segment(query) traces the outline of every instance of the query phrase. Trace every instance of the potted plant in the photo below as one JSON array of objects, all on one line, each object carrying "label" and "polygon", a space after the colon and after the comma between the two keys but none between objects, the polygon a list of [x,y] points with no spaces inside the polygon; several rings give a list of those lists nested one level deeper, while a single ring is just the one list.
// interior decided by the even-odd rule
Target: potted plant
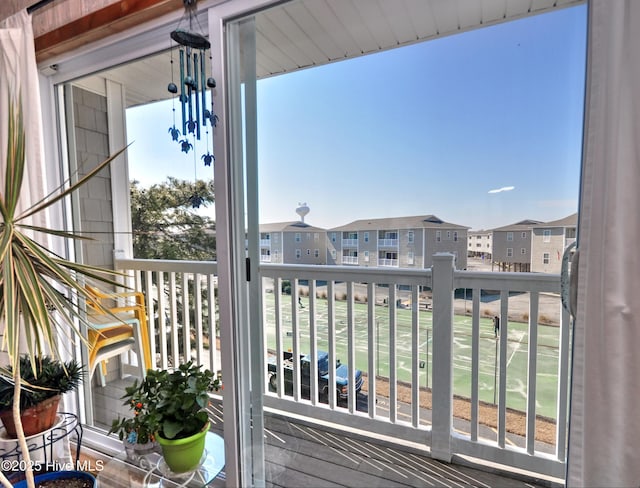
[{"label": "potted plant", "polygon": [[159,428],[159,417],[158,413],[149,410],[149,404],[142,385],[139,386],[136,379],[133,385],[125,388],[126,393],[122,398],[127,400],[123,404],[128,406],[133,413],[132,417],[119,417],[113,420],[109,434],[113,433],[117,433],[124,446],[126,452],[129,459],[136,462],[142,456],[156,451],[159,446],[156,439],[156,434]]},{"label": "potted plant", "polygon": [[[21,376],[20,357],[26,353],[35,376],[37,359],[47,354],[59,359],[58,334],[61,342],[75,336],[84,340],[76,324],[80,321],[90,327],[80,307],[85,301],[101,307],[89,294],[83,285],[87,282],[112,286],[120,285],[114,278],[118,273],[98,267],[73,262],[57,255],[38,242],[34,236],[45,235],[71,240],[84,238],[73,233],[34,225],[29,219],[64,199],[93,177],[125,150],[120,151],[98,165],[72,185],[64,186],[36,202],[21,202],[22,189],[26,164],[25,153],[26,136],[23,124],[22,107],[19,96],[10,95],[7,104],[7,151],[4,172],[4,190],[0,194],[0,319],[4,329],[3,345],[8,356],[13,386],[13,399],[12,410],[18,441],[26,470],[25,474],[27,486],[34,488],[35,484],[29,450],[20,419],[21,394],[24,383]],[[13,487],[4,473],[0,472],[0,483],[7,488]]]},{"label": "potted plant", "polygon": [[[220,376],[216,376],[209,370],[195,365],[190,361],[173,370],[148,370],[145,379],[127,388],[124,397],[125,403],[134,409],[134,419],[114,419],[111,432],[119,432],[121,440],[130,434],[132,428],[144,424],[144,428],[148,430],[151,426],[157,426],[156,438],[161,447],[164,459],[168,467],[175,473],[181,473],[193,470],[199,465],[204,449],[206,433],[209,427],[209,421],[206,409],[209,403],[208,393],[222,388]],[[141,421],[136,422],[136,417],[141,416]]]},{"label": "potted plant", "polygon": [[[50,429],[56,421],[58,404],[62,394],[76,389],[83,379],[84,369],[77,361],[73,360],[63,362],[48,356],[36,358],[35,368],[31,365],[30,358],[24,354],[20,359],[20,375],[23,381],[21,389],[20,400],[21,421],[25,436],[30,436]],[[0,416],[8,437],[13,438],[17,437],[12,408],[14,395],[14,388],[11,367],[9,370],[10,376],[0,375]]]}]

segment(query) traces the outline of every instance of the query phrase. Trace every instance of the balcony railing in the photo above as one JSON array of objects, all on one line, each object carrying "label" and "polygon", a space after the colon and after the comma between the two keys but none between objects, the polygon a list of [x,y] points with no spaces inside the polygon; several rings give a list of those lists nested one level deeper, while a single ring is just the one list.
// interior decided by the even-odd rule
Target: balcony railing
[{"label": "balcony railing", "polygon": [[343,248],[348,247],[353,247],[357,248],[358,246],[358,239],[344,239],[343,237],[342,242],[342,246]]},{"label": "balcony railing", "polygon": [[271,255],[265,255],[261,254],[260,257],[260,261],[264,263],[268,263],[271,262]]},{"label": "balcony railing", "polygon": [[380,248],[384,247],[389,248],[387,247],[397,248],[398,246],[398,239],[391,239],[379,238],[378,241],[378,247]]},{"label": "balcony railing", "polygon": [[269,239],[260,239],[260,247],[265,248],[270,248],[271,246],[271,240]]},{"label": "balcony railing", "polygon": [[398,267],[398,259],[378,258],[378,266],[385,267]]},{"label": "balcony railing", "polygon": [[[559,275],[454,271],[452,255],[434,255],[434,268],[425,270],[273,264],[260,265],[266,357],[272,356],[278,379],[275,391],[265,370],[265,406],[394,438],[401,444],[416,443],[429,448],[434,458],[449,461],[455,455],[468,456],[563,479],[566,451],[569,363],[569,321],[559,302],[560,280]],[[146,293],[148,310],[155,310],[152,323],[153,351],[158,355],[157,365],[164,367],[190,350],[194,359],[206,365],[219,365],[219,352],[215,345],[214,295],[216,263],[201,263],[116,259],[118,269],[130,270],[137,287]],[[321,380],[304,383],[305,373],[297,361],[290,365],[290,381],[286,380],[283,352],[310,355],[310,378],[318,378],[318,352],[327,351],[330,366],[340,361],[348,366],[347,401],[341,402],[335,387],[327,388],[325,396]],[[454,397],[467,405],[466,427],[453,423]],[[556,429],[551,441],[536,438],[536,426],[545,423]],[[506,423],[516,412],[522,420],[522,433],[513,435]],[[365,373],[363,390],[356,395],[355,368]],[[336,385],[339,380],[335,368],[329,367],[324,385]],[[494,338],[491,318],[495,313],[502,318],[498,339]],[[528,303],[524,311],[511,307],[514,293]],[[193,301],[194,315],[181,313],[182,304]],[[488,408],[496,430],[483,426]],[[279,293],[285,280],[291,282],[290,295]],[[496,310],[488,311],[489,296]],[[196,330],[191,334],[179,333],[190,328]],[[550,298],[555,305],[542,307]],[[303,309],[297,299],[305,300]]]},{"label": "balcony railing", "polygon": [[342,264],[355,265],[359,264],[358,263],[358,257],[356,256],[342,256]]}]

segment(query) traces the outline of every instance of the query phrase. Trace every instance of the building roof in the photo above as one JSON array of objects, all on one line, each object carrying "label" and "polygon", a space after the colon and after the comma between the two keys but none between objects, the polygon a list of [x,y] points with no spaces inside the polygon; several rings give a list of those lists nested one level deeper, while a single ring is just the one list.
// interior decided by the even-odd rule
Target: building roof
[{"label": "building roof", "polygon": [[316,227],[301,221],[292,221],[288,222],[259,224],[259,231],[263,232],[324,232],[327,230],[322,228]]},{"label": "building roof", "polygon": [[529,219],[525,219],[516,223],[501,227],[493,229],[491,230],[495,231],[514,231],[531,230],[535,226],[544,222]]},{"label": "building roof", "polygon": [[556,227],[576,227],[578,222],[578,212],[575,213],[561,219],[540,224],[535,227],[543,228]]},{"label": "building roof", "polygon": [[405,229],[411,229],[430,228],[437,229],[441,228],[467,230],[469,227],[446,222],[433,215],[424,215],[420,216],[398,217],[389,218],[365,219],[357,220],[341,226],[330,229],[332,231],[344,231],[353,230],[353,231]]}]

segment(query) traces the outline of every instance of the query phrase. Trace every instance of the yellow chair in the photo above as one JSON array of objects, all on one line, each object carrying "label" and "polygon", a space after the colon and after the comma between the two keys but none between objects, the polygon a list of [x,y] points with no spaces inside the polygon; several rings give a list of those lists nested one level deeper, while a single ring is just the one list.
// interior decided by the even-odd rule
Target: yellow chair
[{"label": "yellow chair", "polygon": [[141,376],[144,377],[146,370],[153,366],[151,358],[150,342],[146,312],[143,294],[139,292],[105,293],[91,286],[86,286],[93,300],[87,300],[88,320],[91,326],[88,332],[90,377],[92,377],[97,366],[102,363],[101,374],[101,383],[104,387],[104,376],[106,372],[106,362],[109,358],[117,356],[131,349],[137,354]]}]

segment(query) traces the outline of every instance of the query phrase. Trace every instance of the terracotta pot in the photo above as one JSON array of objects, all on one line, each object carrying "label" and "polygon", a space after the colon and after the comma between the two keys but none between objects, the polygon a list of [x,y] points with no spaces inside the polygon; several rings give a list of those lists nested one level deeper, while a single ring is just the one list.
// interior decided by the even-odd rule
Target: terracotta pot
[{"label": "terracotta pot", "polygon": [[[50,429],[56,421],[58,406],[61,396],[57,395],[21,412],[22,423],[25,436],[31,436]],[[16,428],[13,419],[12,409],[0,412],[0,417],[7,433],[7,437],[12,438],[17,438]]]}]

